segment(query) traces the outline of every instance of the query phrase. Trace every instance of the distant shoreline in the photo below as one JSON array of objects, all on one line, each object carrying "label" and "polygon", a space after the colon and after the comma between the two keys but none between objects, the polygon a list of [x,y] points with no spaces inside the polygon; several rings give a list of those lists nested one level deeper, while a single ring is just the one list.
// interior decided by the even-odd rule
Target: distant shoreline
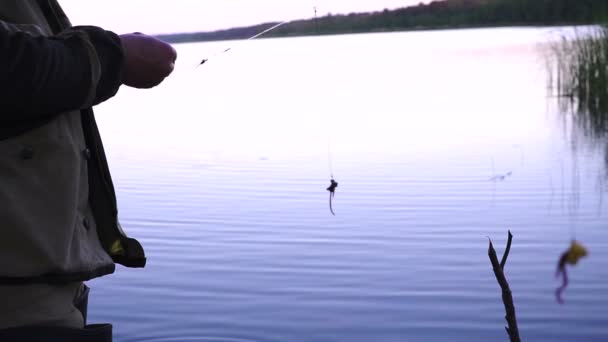
[{"label": "distant shoreline", "polygon": [[[312,19],[294,20],[260,37],[266,38],[314,36],[384,32],[400,32],[457,29],[513,27],[539,27],[589,25],[608,22],[608,2],[604,0],[590,0],[585,3],[580,3],[567,0],[553,0],[549,2],[542,2],[534,0],[444,0],[397,9],[366,13],[353,13],[346,15],[328,15]],[[279,23],[272,22],[257,25],[205,32],[165,34],[155,35],[160,39],[174,44],[181,43],[204,42],[247,39]]]},{"label": "distant shoreline", "polygon": [[[551,25],[545,24],[526,24],[494,25],[460,26],[449,26],[427,27],[416,28],[394,29],[379,29],[367,31],[346,31],[333,33],[313,34],[315,33],[305,34],[307,33],[288,35],[274,35],[262,36],[256,39],[290,38],[322,36],[332,36],[358,34],[387,33],[415,32],[450,30],[483,29],[502,28],[538,28],[561,27],[587,25],[595,25],[591,24],[556,23]],[[167,34],[155,35],[155,37],[171,44],[179,44],[227,41],[236,40],[243,40],[250,37],[203,38],[193,37],[202,34],[207,34],[217,32],[217,31],[211,32],[203,32],[187,33]],[[277,23],[268,23],[269,27]]]}]

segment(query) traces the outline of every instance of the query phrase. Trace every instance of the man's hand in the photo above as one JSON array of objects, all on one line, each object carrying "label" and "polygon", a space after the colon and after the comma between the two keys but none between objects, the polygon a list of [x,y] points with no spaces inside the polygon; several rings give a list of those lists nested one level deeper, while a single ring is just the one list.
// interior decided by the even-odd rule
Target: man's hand
[{"label": "man's hand", "polygon": [[128,86],[138,88],[151,88],[161,83],[173,70],[177,54],[174,48],[170,45],[155,38],[139,33],[128,34],[120,35],[125,57],[122,79],[122,83]]}]

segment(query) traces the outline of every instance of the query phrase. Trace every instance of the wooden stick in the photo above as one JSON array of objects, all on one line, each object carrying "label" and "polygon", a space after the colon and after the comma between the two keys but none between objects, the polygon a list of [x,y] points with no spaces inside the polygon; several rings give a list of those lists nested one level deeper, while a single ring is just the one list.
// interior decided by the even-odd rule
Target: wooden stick
[{"label": "wooden stick", "polygon": [[512,240],[512,235],[509,230],[509,236],[507,246],[501,262],[499,264],[496,252],[490,239],[488,253],[493,269],[494,273],[502,291],[502,298],[505,308],[506,314],[505,318],[508,324],[505,328],[510,338],[510,342],[520,342],[521,340],[519,334],[516,317],[515,308],[513,302],[512,294],[510,288],[503,271],[504,267],[506,263]]}]

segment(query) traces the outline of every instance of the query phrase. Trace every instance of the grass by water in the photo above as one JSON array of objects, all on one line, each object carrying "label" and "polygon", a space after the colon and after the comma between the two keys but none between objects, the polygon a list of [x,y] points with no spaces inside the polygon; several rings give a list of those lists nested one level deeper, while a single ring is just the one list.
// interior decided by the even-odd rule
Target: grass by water
[{"label": "grass by water", "polygon": [[589,29],[576,30],[574,34],[570,36],[563,35],[560,40],[552,44],[548,61],[550,79],[549,84],[555,94],[558,98],[561,111],[568,114],[572,114],[572,121],[582,130],[584,134],[599,138],[608,137],[608,26],[597,26]]}]

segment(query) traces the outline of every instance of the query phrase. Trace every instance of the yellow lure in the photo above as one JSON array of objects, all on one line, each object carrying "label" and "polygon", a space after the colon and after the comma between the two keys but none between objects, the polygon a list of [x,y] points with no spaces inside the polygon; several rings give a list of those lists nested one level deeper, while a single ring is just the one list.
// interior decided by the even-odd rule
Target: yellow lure
[{"label": "yellow lure", "polygon": [[573,240],[569,249],[567,252],[566,257],[566,262],[571,265],[576,265],[580,259],[587,256],[588,252],[586,248],[581,244],[577,241]]},{"label": "yellow lure", "polygon": [[562,277],[562,282],[561,286],[556,289],[556,298],[559,303],[563,303],[562,293],[568,285],[568,276],[566,268],[566,264],[575,265],[579,262],[579,260],[588,255],[587,249],[581,244],[575,240],[573,240],[568,250],[562,253],[558,262],[556,273],[556,277]]}]

